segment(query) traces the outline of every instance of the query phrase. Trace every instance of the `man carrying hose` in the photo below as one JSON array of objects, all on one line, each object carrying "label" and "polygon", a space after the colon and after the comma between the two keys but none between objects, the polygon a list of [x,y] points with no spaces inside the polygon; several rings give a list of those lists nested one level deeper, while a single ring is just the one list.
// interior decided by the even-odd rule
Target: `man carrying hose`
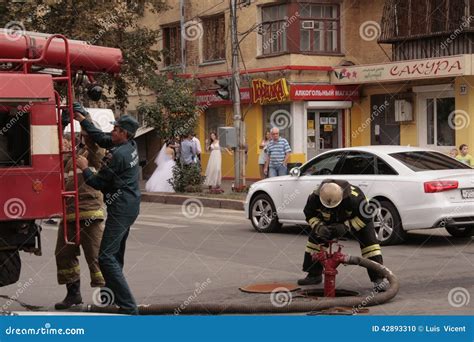
[{"label": "man carrying hose", "polygon": [[[362,257],[367,258],[379,263],[383,264],[382,252],[377,240],[372,220],[373,213],[370,209],[370,204],[361,189],[343,180],[329,180],[323,181],[319,187],[309,196],[304,211],[306,219],[312,229],[306,246],[303,265],[303,271],[308,273],[306,278],[298,280],[298,285],[315,285],[322,282],[323,267],[320,262],[312,260],[312,254],[319,252],[326,242],[343,236],[348,232],[357,239],[360,245]],[[368,270],[369,278],[374,284],[374,291],[384,291],[387,285],[382,276],[375,272]]]}]

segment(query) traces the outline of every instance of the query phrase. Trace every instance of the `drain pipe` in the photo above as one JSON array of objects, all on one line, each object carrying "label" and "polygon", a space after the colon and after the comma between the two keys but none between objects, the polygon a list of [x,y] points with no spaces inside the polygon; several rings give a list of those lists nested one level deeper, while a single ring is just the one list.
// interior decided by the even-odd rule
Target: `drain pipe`
[{"label": "drain pipe", "polygon": [[[231,314],[285,313],[291,313],[317,311],[341,306],[344,307],[352,307],[354,312],[361,308],[381,304],[387,302],[397,295],[399,288],[399,283],[395,275],[386,267],[366,258],[351,256],[345,256],[343,264],[350,265],[357,265],[379,273],[387,279],[390,285],[387,291],[378,293],[374,291],[365,297],[361,296],[342,297],[328,298],[326,297],[308,302],[299,302],[293,301],[282,307],[276,307],[270,303],[256,304],[252,305],[246,304],[223,304],[209,303],[191,304],[179,311],[184,314],[202,314],[206,315]],[[139,311],[140,315],[167,315],[174,314],[181,304],[152,304],[145,306],[139,306]],[[105,313],[118,313],[118,308],[110,306],[103,307],[92,305],[85,305],[71,311]]]}]

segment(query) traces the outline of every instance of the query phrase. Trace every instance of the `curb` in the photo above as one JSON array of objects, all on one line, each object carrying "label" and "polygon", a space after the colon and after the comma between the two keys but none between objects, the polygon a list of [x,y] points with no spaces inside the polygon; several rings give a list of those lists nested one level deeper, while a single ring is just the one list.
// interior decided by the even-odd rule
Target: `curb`
[{"label": "curb", "polygon": [[244,209],[244,201],[239,200],[225,199],[213,198],[197,196],[173,195],[156,193],[142,192],[141,199],[144,202],[171,204],[179,205],[183,204],[186,200],[191,199],[197,199],[201,202],[204,207],[227,209],[243,211]]}]

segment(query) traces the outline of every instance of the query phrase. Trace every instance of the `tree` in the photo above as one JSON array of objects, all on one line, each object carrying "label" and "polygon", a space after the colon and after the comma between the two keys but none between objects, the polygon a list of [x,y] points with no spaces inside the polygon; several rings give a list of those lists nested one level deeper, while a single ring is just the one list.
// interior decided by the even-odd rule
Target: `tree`
[{"label": "tree", "polygon": [[0,2],[0,27],[9,28],[11,23],[14,28],[49,33],[60,33],[72,39],[83,40],[95,45],[121,48],[123,54],[124,62],[120,76],[114,77],[105,74],[100,76],[99,81],[108,88],[108,93],[113,95],[114,104],[119,109],[123,110],[128,103],[128,95],[130,91],[143,89],[157,70],[161,52],[154,48],[159,38],[159,30],[139,26],[139,22],[147,10],[154,14],[166,9],[165,0],[146,0],[132,1],[118,0],[108,1],[86,0],[77,1],[69,0],[42,0],[38,1],[8,1]]}]

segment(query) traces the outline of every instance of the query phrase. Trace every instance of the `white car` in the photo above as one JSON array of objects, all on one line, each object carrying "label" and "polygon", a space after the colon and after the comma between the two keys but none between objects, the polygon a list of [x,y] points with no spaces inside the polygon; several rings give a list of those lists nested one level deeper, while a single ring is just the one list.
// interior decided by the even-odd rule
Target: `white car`
[{"label": "white car", "polygon": [[320,154],[300,167],[290,170],[290,175],[265,179],[257,182],[251,186],[245,202],[245,212],[255,229],[260,232],[273,232],[281,228],[282,224],[306,224],[303,211],[308,197],[320,184],[324,179],[343,179],[359,187],[370,201],[372,215],[377,236],[382,245],[402,243],[408,230],[445,227],[450,234],[457,237],[467,237],[472,235],[474,230],[474,169],[442,153],[428,149],[398,146],[367,146],[336,149]]}]

